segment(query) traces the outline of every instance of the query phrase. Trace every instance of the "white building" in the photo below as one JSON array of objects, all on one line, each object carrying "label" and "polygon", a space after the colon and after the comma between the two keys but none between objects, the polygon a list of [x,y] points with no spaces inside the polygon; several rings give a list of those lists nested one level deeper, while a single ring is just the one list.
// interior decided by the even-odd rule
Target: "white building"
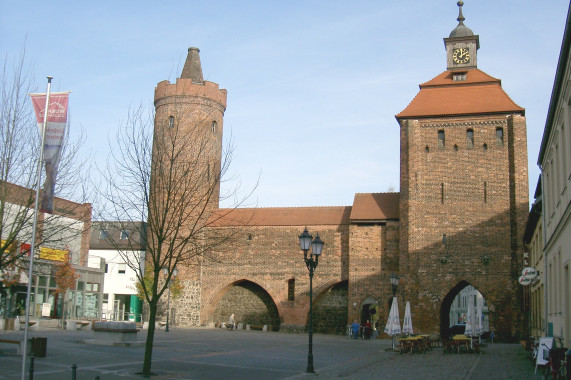
[{"label": "white building", "polygon": [[144,267],[144,252],[145,224],[128,222],[93,222],[89,254],[89,266],[98,267],[101,260],[103,260],[105,269],[101,318],[109,320],[122,320],[141,321],[142,302],[137,296],[135,264]]},{"label": "white building", "polygon": [[542,177],[543,215],[543,237],[544,269],[538,268],[544,274],[545,298],[545,318],[547,322],[547,336],[554,336],[558,345],[571,346],[571,220],[571,68],[570,64],[571,44],[571,13],[568,12],[565,30],[543,136],[538,159]]},{"label": "white building", "polygon": [[476,312],[478,299],[481,299],[482,305],[483,331],[489,331],[488,307],[481,293],[471,285],[469,285],[462,289],[454,299],[451,305],[449,315],[450,325],[461,324],[465,324],[468,308],[468,303],[472,302],[474,306],[474,312]]}]

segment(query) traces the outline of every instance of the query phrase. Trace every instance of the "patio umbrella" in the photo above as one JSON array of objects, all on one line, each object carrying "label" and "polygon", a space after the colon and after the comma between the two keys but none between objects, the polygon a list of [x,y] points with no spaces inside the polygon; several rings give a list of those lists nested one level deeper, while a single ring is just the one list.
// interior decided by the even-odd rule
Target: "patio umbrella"
[{"label": "patio umbrella", "polygon": [[[470,336],[474,336],[475,332],[475,317],[473,301],[471,295],[468,299],[468,307],[467,311],[466,320],[465,335]],[[471,342],[471,349],[472,347],[472,340]]]},{"label": "patio umbrella", "polygon": [[477,317],[475,329],[477,333],[479,338],[479,342],[481,343],[481,335],[483,331],[483,317],[482,313],[483,305],[483,299],[479,297],[478,296],[477,302],[477,306],[476,319]]},{"label": "patio umbrella", "polygon": [[413,331],[411,315],[410,303],[407,301],[405,309],[405,311],[403,323],[403,330],[402,328],[403,333],[413,334]]},{"label": "patio umbrella", "polygon": [[401,333],[400,321],[398,307],[397,298],[394,296],[389,315],[388,320],[384,332],[393,337],[393,350],[395,347],[395,335]]}]

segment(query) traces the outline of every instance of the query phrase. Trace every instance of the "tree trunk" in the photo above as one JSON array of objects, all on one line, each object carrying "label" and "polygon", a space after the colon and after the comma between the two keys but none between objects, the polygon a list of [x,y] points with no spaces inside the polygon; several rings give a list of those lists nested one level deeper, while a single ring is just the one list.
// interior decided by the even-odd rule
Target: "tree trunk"
[{"label": "tree trunk", "polygon": [[144,360],[142,374],[144,376],[151,376],[152,353],[153,349],[153,345],[155,329],[155,325],[157,310],[157,301],[153,301],[155,302],[149,303],[149,322],[148,331],[145,348]]}]

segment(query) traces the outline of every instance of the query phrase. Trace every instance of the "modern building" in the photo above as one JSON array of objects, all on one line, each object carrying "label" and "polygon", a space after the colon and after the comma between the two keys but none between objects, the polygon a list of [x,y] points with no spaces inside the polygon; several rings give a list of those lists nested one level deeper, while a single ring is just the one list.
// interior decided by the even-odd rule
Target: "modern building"
[{"label": "modern building", "polygon": [[571,198],[571,70],[570,58],[571,50],[571,13],[568,12],[565,30],[543,136],[537,162],[541,170],[543,218],[543,244],[544,268],[537,268],[542,272],[545,290],[545,305],[546,335],[559,338],[565,347],[569,347],[571,343]]},{"label": "modern building", "polygon": [[[91,204],[87,203],[81,204],[55,197],[53,214],[40,213],[36,241],[38,246],[35,253],[34,260],[30,304],[30,316],[31,320],[70,318],[97,318],[101,300],[103,280],[103,268],[87,268],[87,261],[91,223]],[[4,182],[0,183],[3,207],[2,220],[2,241],[3,245],[10,239],[15,250],[24,254],[17,267],[5,267],[2,273],[2,284],[0,288],[0,317],[6,320],[24,316],[28,284],[29,253],[32,236],[33,208],[36,193],[32,190]],[[69,260],[78,276],[74,286],[64,294],[58,294],[55,277],[58,270],[58,264]]]},{"label": "modern building", "polygon": [[[445,70],[420,86],[419,94],[395,116],[400,133],[400,191],[396,193],[358,193],[351,206],[223,209],[214,201],[210,234],[232,233],[237,237],[231,245],[212,250],[208,255],[215,263],[198,260],[192,265],[182,265],[178,276],[184,287],[183,294],[172,305],[175,324],[186,326],[224,322],[234,313],[238,322],[284,330],[304,329],[308,319],[310,281],[297,238],[306,227],[314,235],[318,234],[326,244],[313,280],[315,331],[344,333],[348,320],[369,319],[371,307],[375,304],[381,325],[386,321],[393,296],[390,279],[393,274],[400,278],[396,293],[401,311],[409,300],[415,330],[447,336],[453,299],[465,288],[471,286],[483,296],[488,307],[489,325],[500,339],[513,340],[524,334],[521,310],[521,290],[515,275],[523,266],[523,233],[528,210],[527,145],[525,110],[514,102],[502,88],[501,81],[480,70],[477,64],[480,45],[479,38],[465,24],[460,1],[458,24],[444,40]],[[207,136],[212,147],[204,164],[219,168],[224,116],[227,93],[215,83],[203,80],[198,48],[190,48],[184,68],[176,83],[160,82],[155,89],[155,129],[176,128],[189,134],[198,129],[202,137]]]},{"label": "modern building", "polygon": [[124,321],[128,320],[142,322],[142,301],[137,295],[137,279],[133,263],[140,263],[144,266],[144,237],[145,226],[143,222],[138,223],[128,222],[98,222],[94,222],[90,241],[89,258],[90,265],[99,266],[99,262],[103,262],[104,272],[104,278],[103,297],[101,311],[101,318],[105,320]]}]

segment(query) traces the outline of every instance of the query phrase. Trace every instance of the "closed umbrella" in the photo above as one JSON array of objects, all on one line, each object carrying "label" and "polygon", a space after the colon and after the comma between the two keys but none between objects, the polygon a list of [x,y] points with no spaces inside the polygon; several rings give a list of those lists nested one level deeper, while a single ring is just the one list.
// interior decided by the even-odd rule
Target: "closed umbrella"
[{"label": "closed umbrella", "polygon": [[412,322],[410,304],[408,301],[406,304],[404,317],[403,324],[403,330],[402,328],[403,333],[405,333],[412,334],[413,332]]},{"label": "closed umbrella", "polygon": [[397,298],[394,296],[389,315],[388,320],[384,332],[393,337],[393,350],[395,347],[395,335],[401,333],[400,321],[398,307]]},{"label": "closed umbrella", "polygon": [[[475,335],[475,317],[473,300],[471,296],[468,299],[468,306],[466,318],[466,322],[465,335],[470,336],[470,337]],[[472,341],[470,339],[471,345],[471,349],[472,347]]]},{"label": "closed umbrella", "polygon": [[483,317],[482,313],[483,305],[483,299],[479,297],[478,296],[477,303],[477,308],[476,319],[477,317],[476,326],[476,331],[478,335],[479,339],[480,344],[481,342],[481,335],[483,331]]}]

